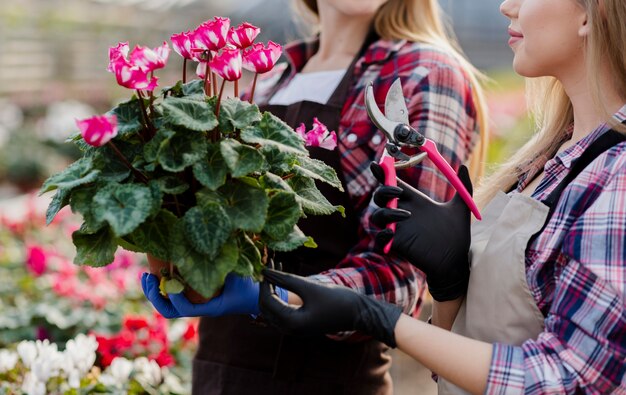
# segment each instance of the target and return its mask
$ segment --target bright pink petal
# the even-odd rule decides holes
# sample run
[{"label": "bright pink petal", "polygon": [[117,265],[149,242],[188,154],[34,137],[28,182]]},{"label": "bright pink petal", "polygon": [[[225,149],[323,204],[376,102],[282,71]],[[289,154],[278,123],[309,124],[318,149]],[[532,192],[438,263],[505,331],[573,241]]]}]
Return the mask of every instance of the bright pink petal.
[{"label": "bright pink petal", "polygon": [[113,63],[117,61],[120,58],[126,59],[128,55],[129,50],[129,46],[128,42],[120,42],[115,46],[109,48],[109,66],[107,67],[107,71],[114,72],[113,67]]},{"label": "bright pink petal", "polygon": [[282,48],[279,44],[269,41],[267,47],[260,43],[253,45],[249,50],[245,51],[243,58],[243,67],[247,70],[260,74],[270,71],[274,66],[282,53]]},{"label": "bright pink petal", "polygon": [[307,138],[306,135],[306,126],[304,123],[300,123],[302,124],[297,128],[295,130],[298,135],[299,135],[305,142]]},{"label": "bright pink petal", "polygon": [[167,42],[163,42],[163,45],[154,49],[151,49],[147,47],[137,46],[135,48],[130,55],[130,62],[135,65],[146,71],[151,71],[165,67],[171,50]]},{"label": "bright pink petal", "polygon": [[243,49],[248,47],[252,45],[255,39],[261,31],[260,28],[246,22],[235,28],[230,28],[228,35],[228,42],[238,48]]},{"label": "bright pink petal", "polygon": [[331,131],[329,135],[327,135],[325,139],[319,144],[319,147],[324,148],[328,150],[334,150],[337,146],[337,137],[335,131]]},{"label": "bright pink petal", "polygon": [[235,48],[224,48],[218,56],[214,57],[210,64],[211,69],[217,73],[224,79],[230,81],[234,81],[240,79],[242,74],[242,58],[240,50]]},{"label": "bright pink petal", "polygon": [[194,39],[194,34],[191,32],[182,32],[178,34],[173,34],[170,39],[171,39],[173,49],[181,56],[187,59],[196,59],[196,55],[192,52],[192,48],[195,46]]},{"label": "bright pink petal", "polygon": [[208,49],[213,51],[217,51],[223,48],[227,42],[228,31],[230,27],[230,18],[215,17],[214,19],[205,22],[196,28],[193,33],[194,40],[194,46],[205,49]]},{"label": "bright pink petal", "polygon": [[114,115],[104,115],[100,116],[96,116],[81,120],[76,120],[76,123],[85,141],[89,144],[96,147],[104,145],[117,135],[117,117]]}]

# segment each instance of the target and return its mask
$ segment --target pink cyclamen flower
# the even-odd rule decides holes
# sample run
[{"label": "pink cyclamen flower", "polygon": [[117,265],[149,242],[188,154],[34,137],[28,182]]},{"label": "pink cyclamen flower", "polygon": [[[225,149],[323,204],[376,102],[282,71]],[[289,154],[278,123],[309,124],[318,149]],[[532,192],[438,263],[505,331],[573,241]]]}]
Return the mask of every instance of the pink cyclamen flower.
[{"label": "pink cyclamen flower", "polygon": [[250,47],[260,32],[260,28],[246,22],[237,27],[236,29],[231,27],[228,33],[228,42],[238,48],[243,49]]},{"label": "pink cyclamen flower", "polygon": [[128,42],[120,42],[115,46],[109,48],[109,64],[107,68],[107,71],[114,73],[114,67],[113,69],[114,64],[119,58],[126,59],[128,55],[129,51],[129,46]]},{"label": "pink cyclamen flower", "polygon": [[266,48],[262,43],[255,44],[248,50],[244,52],[243,59],[243,67],[247,70],[260,74],[270,71],[274,66],[282,53],[282,46],[271,41],[269,41]]},{"label": "pink cyclamen flower", "polygon": [[141,46],[136,46],[130,54],[130,62],[145,71],[152,71],[158,69],[164,68],[169,57],[171,50],[168,43],[164,41],[162,46],[152,49]]},{"label": "pink cyclamen flower", "polygon": [[189,59],[195,60],[196,56],[192,49],[195,45],[194,40],[195,40],[194,32],[182,32],[178,34],[173,34],[170,38],[172,46],[176,53],[177,53],[184,58]]},{"label": "pink cyclamen flower", "polygon": [[194,46],[199,48],[217,51],[223,48],[227,42],[228,31],[230,27],[230,18],[215,17],[214,19],[205,22],[196,28],[197,29],[193,32],[194,40]]},{"label": "pink cyclamen flower", "polygon": [[[158,78],[151,75],[152,71],[148,68],[135,64],[128,59],[128,43],[118,43],[118,45],[109,49],[109,55],[110,61],[107,70],[115,74],[118,84],[129,89],[145,89],[153,92],[157,85]],[[140,58],[139,52],[134,58]],[[163,49],[158,51],[163,55]],[[168,48],[167,52],[170,53]]]},{"label": "pink cyclamen flower", "polygon": [[230,81],[234,81],[240,79],[242,75],[242,58],[240,50],[235,48],[225,48],[218,56],[214,57],[210,64],[211,69],[217,73],[224,79]]},{"label": "pink cyclamen flower", "polygon": [[114,115],[104,115],[100,116],[96,116],[81,120],[76,120],[76,123],[85,141],[92,146],[99,147],[105,144],[117,135],[117,117]]},{"label": "pink cyclamen flower", "polygon": [[318,147],[330,150],[334,150],[337,145],[337,137],[335,131],[329,132],[328,128],[316,118],[314,118],[314,124],[313,129],[309,131],[306,135],[305,146]]},{"label": "pink cyclamen flower", "polygon": [[41,276],[46,270],[47,266],[47,259],[48,257],[46,251],[42,248],[37,246],[33,246],[28,248],[27,254],[26,265],[29,271],[37,277]]}]

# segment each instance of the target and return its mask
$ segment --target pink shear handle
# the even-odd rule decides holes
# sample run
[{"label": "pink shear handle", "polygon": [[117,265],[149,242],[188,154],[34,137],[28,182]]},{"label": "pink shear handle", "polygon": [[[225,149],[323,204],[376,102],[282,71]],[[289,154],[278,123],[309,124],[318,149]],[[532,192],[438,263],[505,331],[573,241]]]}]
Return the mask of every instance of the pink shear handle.
[{"label": "pink shear handle", "polygon": [[471,196],[456,173],[445,159],[441,155],[438,151],[436,146],[433,141],[426,139],[425,143],[420,148],[422,151],[426,152],[429,158],[444,175],[449,181],[478,220],[482,220],[481,215],[476,205]]},{"label": "pink shear handle", "polygon": [[[384,184],[388,186],[397,186],[396,170],[395,169],[394,162],[395,162],[394,158],[390,156],[385,153],[379,163],[382,168],[383,168],[385,176],[385,180]],[[398,203],[398,199],[396,198],[390,200],[387,204],[387,208],[391,208],[393,209],[397,208]],[[385,254],[389,253],[393,239],[391,239],[385,246],[383,250]],[[387,224],[386,228],[392,230],[395,234],[396,226],[396,222]]]}]

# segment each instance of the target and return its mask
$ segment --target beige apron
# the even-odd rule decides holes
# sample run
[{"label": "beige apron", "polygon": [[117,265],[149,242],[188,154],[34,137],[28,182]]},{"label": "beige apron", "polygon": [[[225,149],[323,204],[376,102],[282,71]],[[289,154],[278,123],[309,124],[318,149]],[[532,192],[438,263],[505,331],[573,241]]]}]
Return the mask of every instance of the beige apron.
[{"label": "beige apron", "polygon": [[[471,272],[467,295],[453,324],[452,331],[471,338],[491,343],[497,342],[518,346],[528,339],[535,338],[541,333],[544,327],[544,318],[531,294],[527,283],[525,269],[525,251],[530,238],[541,229],[546,221],[550,207],[532,198],[518,193],[507,195],[502,191],[483,209],[483,220],[472,225]],[[468,393],[439,377],[438,386],[439,394],[466,394]]]}]

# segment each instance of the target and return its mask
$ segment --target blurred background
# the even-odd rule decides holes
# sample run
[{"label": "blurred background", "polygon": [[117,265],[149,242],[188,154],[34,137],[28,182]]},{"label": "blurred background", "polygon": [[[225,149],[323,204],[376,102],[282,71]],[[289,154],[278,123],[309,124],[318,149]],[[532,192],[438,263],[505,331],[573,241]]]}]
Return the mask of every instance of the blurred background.
[{"label": "blurred background", "polygon": [[[130,295],[122,305],[112,295],[96,302],[74,294],[75,301],[51,316],[50,310],[63,304],[54,298],[62,298],[57,277],[44,280],[37,293],[33,289],[40,276],[32,265],[43,262],[49,268],[48,273],[63,266],[58,260],[71,260],[71,243],[64,247],[58,232],[70,232],[74,223],[61,221],[45,229],[40,223],[42,202],[34,193],[43,180],[75,159],[76,151],[63,141],[75,131],[74,119],[107,111],[113,103],[128,97],[128,90],[118,87],[112,74],[106,72],[109,47],[121,41],[155,47],[175,33],[189,30],[215,15],[230,17],[234,25],[247,20],[263,29],[259,40],[283,43],[303,36],[306,31],[292,14],[291,0],[249,0],[238,2],[231,0],[2,0],[0,6],[0,254],[0,348],[15,341],[40,337],[43,331],[53,332],[65,340],[90,328],[113,335],[122,330],[125,317],[132,313],[151,317],[151,311],[132,284],[121,284],[108,272],[105,286]],[[507,43],[507,21],[499,12],[500,0],[440,0],[441,7],[447,14],[462,48],[472,62],[490,78],[487,88],[491,117],[491,146],[489,152],[488,167],[502,161],[526,139],[531,128],[525,109],[523,80],[511,72],[512,55]],[[397,394],[434,394],[434,385],[428,372],[399,352],[394,352],[395,361],[393,371]],[[180,346],[180,335],[168,345],[179,347],[169,354],[177,356],[182,379],[193,347]],[[90,317],[91,328],[79,319],[71,320],[70,314],[77,306],[88,307],[85,311],[98,311],[102,316]],[[161,87],[179,79],[176,67],[169,67],[159,74]],[[104,280],[86,272],[83,283],[90,286]],[[181,59],[173,53],[170,63]],[[30,306],[28,314],[24,313],[25,306]]]}]

